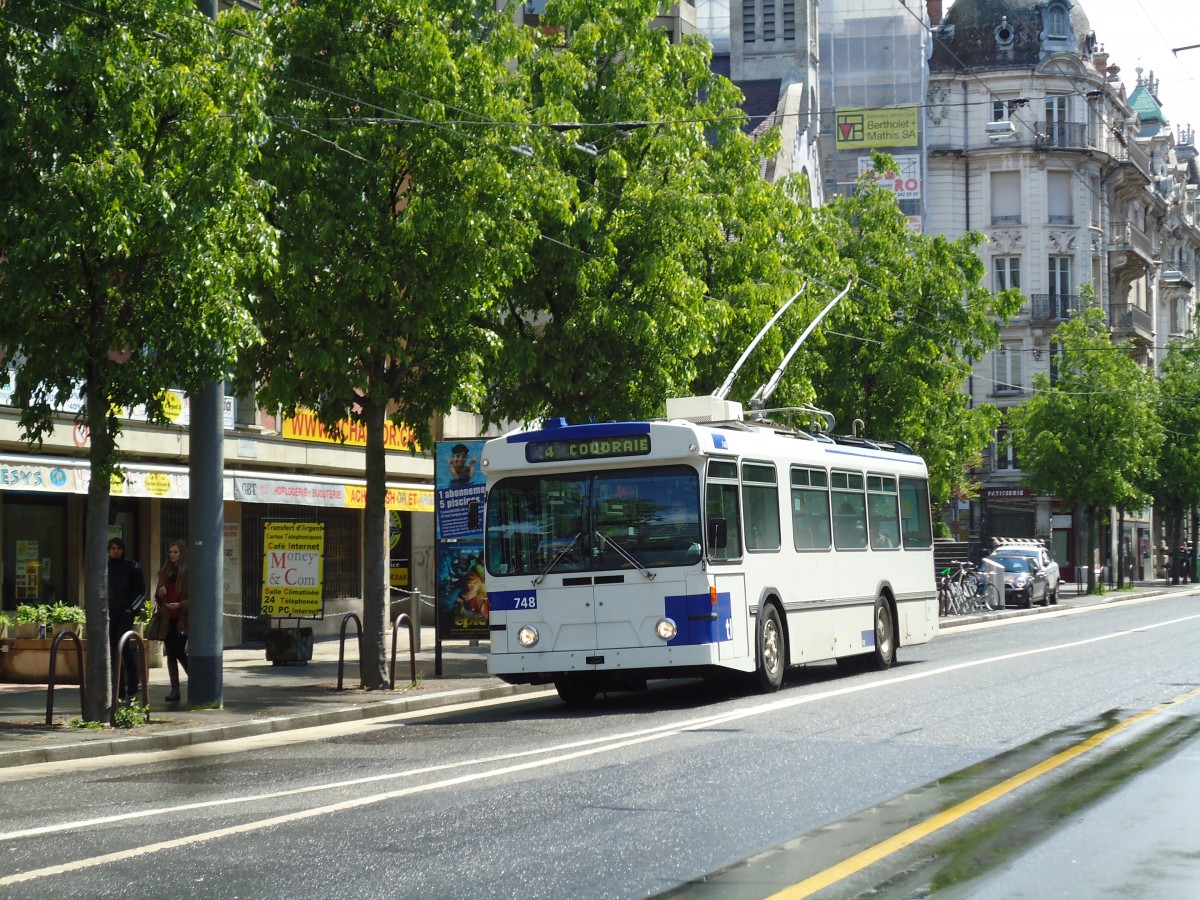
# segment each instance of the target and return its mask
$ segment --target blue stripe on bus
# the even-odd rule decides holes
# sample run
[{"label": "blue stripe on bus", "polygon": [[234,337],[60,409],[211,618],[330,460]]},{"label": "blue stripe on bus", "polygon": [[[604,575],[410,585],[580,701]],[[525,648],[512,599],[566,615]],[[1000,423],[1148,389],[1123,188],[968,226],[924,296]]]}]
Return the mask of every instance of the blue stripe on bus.
[{"label": "blue stripe on bus", "polygon": [[724,434],[714,433],[712,435],[714,447],[717,449],[728,449],[727,437]]},{"label": "blue stripe on bus", "polygon": [[675,638],[668,642],[668,646],[680,646],[718,643],[732,639],[731,628],[732,616],[730,592],[717,594],[717,602],[714,606],[708,593],[700,594],[668,596],[664,598],[665,614],[676,623],[678,630]]},{"label": "blue stripe on bus", "polygon": [[489,592],[488,601],[490,611],[502,611],[509,612],[517,610],[533,610],[538,608],[537,589],[530,588],[521,590],[495,591]]},{"label": "blue stripe on bus", "polygon": [[874,648],[876,644],[875,639],[875,632],[872,628],[871,630],[864,630],[861,632],[862,646],[865,648]]},{"label": "blue stripe on bus", "polygon": [[640,434],[648,434],[651,426],[646,422],[608,422],[573,425],[565,425],[553,428],[515,434],[507,436],[507,443],[517,443],[537,441],[603,438]]}]

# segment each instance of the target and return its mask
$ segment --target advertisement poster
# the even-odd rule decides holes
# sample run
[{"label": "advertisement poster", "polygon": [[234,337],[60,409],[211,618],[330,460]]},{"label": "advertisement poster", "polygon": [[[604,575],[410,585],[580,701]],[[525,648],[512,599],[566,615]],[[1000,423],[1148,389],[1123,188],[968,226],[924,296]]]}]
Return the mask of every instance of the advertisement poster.
[{"label": "advertisement poster", "polygon": [[439,637],[452,639],[488,638],[488,603],[482,541],[439,542],[437,590]]},{"label": "advertisement poster", "polygon": [[486,494],[485,478],[479,463],[485,441],[476,439],[437,441],[436,446],[435,501],[437,516],[437,537],[441,539],[482,537],[482,509]]},{"label": "advertisement poster", "polygon": [[264,525],[264,540],[262,614],[267,616],[309,618],[321,616],[323,609],[324,524],[311,522],[271,522]]},{"label": "advertisement poster", "polygon": [[875,149],[918,146],[918,108],[914,106],[891,108],[840,108],[836,111],[835,132],[836,150],[859,149]]},{"label": "advertisement poster", "polygon": [[485,439],[449,439],[435,443],[435,498],[437,539],[437,593],[439,638],[460,639],[488,638],[489,634],[485,568],[483,559],[484,505],[486,497],[486,483],[480,462]]}]

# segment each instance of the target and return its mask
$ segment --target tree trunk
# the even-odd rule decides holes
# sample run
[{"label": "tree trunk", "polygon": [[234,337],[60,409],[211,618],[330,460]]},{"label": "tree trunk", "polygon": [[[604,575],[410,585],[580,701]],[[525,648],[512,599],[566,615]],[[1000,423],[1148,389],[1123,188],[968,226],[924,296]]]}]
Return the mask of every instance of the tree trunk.
[{"label": "tree trunk", "polygon": [[107,579],[110,493],[111,487],[108,471],[114,450],[114,440],[108,433],[106,420],[109,410],[99,392],[88,389],[87,394],[88,424],[90,435],[89,463],[90,467],[85,528],[84,572],[87,647],[84,720],[94,722],[108,723],[112,690],[109,632],[108,586]]},{"label": "tree trunk", "polygon": [[388,551],[388,519],[386,503],[386,474],[385,441],[386,410],[384,406],[363,401],[362,414],[366,427],[366,493],[362,541],[364,584],[363,591],[363,652],[360,664],[362,686],[378,691],[388,687],[386,657],[386,630],[389,622]]}]

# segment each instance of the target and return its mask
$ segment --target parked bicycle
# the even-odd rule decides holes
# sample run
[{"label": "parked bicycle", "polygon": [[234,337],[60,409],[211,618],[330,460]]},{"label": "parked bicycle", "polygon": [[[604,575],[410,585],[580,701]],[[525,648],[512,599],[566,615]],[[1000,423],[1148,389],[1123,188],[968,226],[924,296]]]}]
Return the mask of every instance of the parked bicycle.
[{"label": "parked bicycle", "polygon": [[963,561],[957,561],[940,573],[939,588],[939,615],[962,615],[978,613],[987,610],[997,610],[1003,608],[1003,599],[995,585],[981,575],[973,564]]}]

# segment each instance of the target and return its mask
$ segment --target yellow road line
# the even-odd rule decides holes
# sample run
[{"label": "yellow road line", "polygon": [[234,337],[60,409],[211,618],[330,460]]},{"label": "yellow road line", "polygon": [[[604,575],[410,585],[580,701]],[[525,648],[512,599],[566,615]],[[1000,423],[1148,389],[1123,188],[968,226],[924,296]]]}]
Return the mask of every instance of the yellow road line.
[{"label": "yellow road line", "polygon": [[802,881],[772,895],[768,900],[800,900],[829,887],[948,826],[1104,743],[1135,724],[1200,695],[1199,687],[1150,709],[1139,713],[974,796],[855,855]]}]

